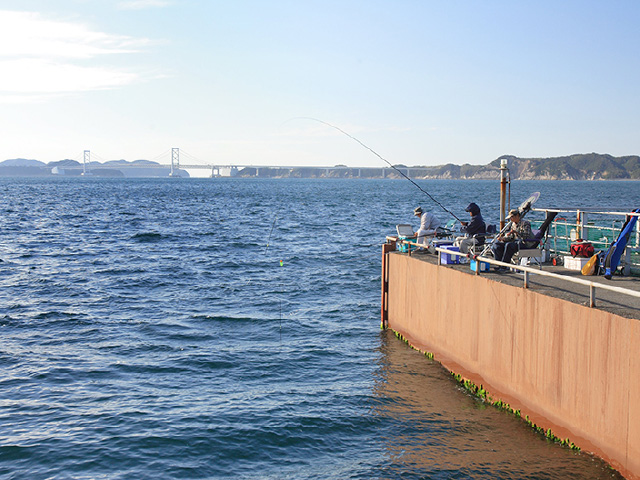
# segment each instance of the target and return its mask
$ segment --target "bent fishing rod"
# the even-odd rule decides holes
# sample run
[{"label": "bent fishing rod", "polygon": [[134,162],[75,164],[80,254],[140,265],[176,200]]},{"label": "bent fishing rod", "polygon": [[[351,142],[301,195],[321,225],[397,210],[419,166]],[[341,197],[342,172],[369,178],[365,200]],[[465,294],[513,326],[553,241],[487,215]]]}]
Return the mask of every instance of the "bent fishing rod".
[{"label": "bent fishing rod", "polygon": [[408,176],[398,168],[379,154],[374,150],[352,135],[340,128],[323,120],[311,117],[296,117],[293,119],[303,119],[315,121],[332,128],[338,131],[353,140],[372,153],[391,167],[403,177],[410,182],[423,193],[428,196],[431,200],[452,216],[457,220],[462,223],[462,220],[460,219],[432,196],[432,195],[422,188]]}]

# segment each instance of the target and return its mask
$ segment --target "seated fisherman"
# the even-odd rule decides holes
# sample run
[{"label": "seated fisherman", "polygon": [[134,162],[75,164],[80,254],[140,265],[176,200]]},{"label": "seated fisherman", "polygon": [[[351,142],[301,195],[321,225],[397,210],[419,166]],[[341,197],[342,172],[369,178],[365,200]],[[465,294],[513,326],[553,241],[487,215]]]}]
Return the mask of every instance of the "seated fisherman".
[{"label": "seated fisherman", "polygon": [[462,231],[466,234],[465,236],[457,237],[454,243],[455,246],[459,246],[461,253],[469,253],[469,248],[478,245],[483,245],[485,241],[486,225],[481,214],[480,208],[473,202],[466,207],[465,211],[470,213],[471,218],[469,222],[462,222]]},{"label": "seated fisherman", "polygon": [[[526,220],[521,220],[521,215],[518,209],[511,209],[506,219],[511,221],[511,228],[507,233],[497,238],[491,248],[495,259],[506,263],[510,263],[512,256],[517,252],[519,248],[532,248],[537,242],[533,240],[534,236],[532,232],[530,223]],[[506,270],[508,267],[497,267],[496,271]]]},{"label": "seated fisherman", "polygon": [[421,221],[420,228],[414,235],[417,239],[417,243],[422,244],[427,244],[427,237],[435,237],[437,230],[440,225],[440,221],[433,214],[428,212],[424,212],[420,206],[414,209],[414,215],[420,217]]}]

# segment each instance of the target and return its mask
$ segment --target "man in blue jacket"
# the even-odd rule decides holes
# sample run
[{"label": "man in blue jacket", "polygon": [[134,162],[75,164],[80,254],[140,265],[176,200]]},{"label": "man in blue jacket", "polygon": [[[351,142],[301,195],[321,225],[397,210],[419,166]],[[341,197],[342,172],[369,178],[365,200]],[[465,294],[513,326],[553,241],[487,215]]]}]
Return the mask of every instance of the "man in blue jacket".
[{"label": "man in blue jacket", "polygon": [[472,202],[466,207],[465,211],[470,213],[471,218],[469,222],[462,222],[462,230],[467,236],[457,238],[455,244],[460,247],[460,252],[467,253],[471,247],[478,245],[483,245],[485,241],[486,225],[478,205]]}]

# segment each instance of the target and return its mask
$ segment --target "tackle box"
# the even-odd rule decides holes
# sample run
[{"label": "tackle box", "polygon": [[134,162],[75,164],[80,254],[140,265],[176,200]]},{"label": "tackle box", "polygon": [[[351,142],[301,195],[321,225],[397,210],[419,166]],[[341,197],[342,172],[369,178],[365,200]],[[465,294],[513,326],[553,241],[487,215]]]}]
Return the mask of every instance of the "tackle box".
[{"label": "tackle box", "polygon": [[[460,264],[460,256],[454,255],[440,251],[439,253],[440,257],[440,264]],[[440,246],[448,251],[459,252],[459,247],[455,247],[450,244],[446,246]]]},{"label": "tackle box", "polygon": [[478,262],[474,259],[470,259],[470,269],[473,271],[477,271],[478,265],[479,263],[480,267],[480,271],[483,272],[488,272],[490,269],[490,264],[486,262]]},{"label": "tackle box", "polygon": [[[406,240],[415,241],[415,239],[411,238],[414,234],[412,226],[409,224],[399,224],[395,226],[398,236],[398,240]],[[411,246],[405,243],[397,242],[397,250],[401,252],[408,252]]]},{"label": "tackle box", "polygon": [[[397,250],[405,253],[413,246],[406,243],[400,243],[400,241],[398,241],[397,244]],[[399,235],[398,240],[407,240],[414,242],[415,242],[415,239],[409,238],[405,236],[400,236]]]},{"label": "tackle box", "polygon": [[589,258],[578,257],[568,256],[564,256],[564,268],[571,270],[581,270],[584,265],[589,261]]},{"label": "tackle box", "polygon": [[453,240],[447,239],[435,239],[430,242],[431,246],[435,248],[449,248],[447,247],[453,245]]}]

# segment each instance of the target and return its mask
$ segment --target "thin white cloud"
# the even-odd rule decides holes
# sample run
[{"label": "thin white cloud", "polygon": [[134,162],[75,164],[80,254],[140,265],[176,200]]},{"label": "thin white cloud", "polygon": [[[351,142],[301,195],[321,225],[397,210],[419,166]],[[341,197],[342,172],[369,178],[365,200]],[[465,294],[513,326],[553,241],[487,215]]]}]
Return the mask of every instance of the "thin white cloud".
[{"label": "thin white cloud", "polygon": [[122,1],[118,3],[117,8],[124,10],[140,10],[148,8],[159,8],[166,7],[171,5],[171,1],[161,0],[131,0],[127,1]]},{"label": "thin white cloud", "polygon": [[[151,43],[148,39],[119,35],[114,35],[93,30],[84,24],[45,18],[37,13],[30,12],[0,11],[0,71],[4,72],[0,77],[0,99],[4,104],[9,100],[14,103],[21,100],[32,101],[34,95],[55,95],[63,93],[82,92],[123,86],[140,80],[140,75],[110,66],[95,66],[96,60],[109,55],[135,53]],[[91,59],[91,67],[85,64]]]},{"label": "thin white cloud", "polygon": [[137,75],[101,67],[86,67],[65,63],[58,63],[40,59],[24,59],[0,61],[0,71],[9,72],[13,74],[0,76],[0,92],[10,92],[18,94],[29,94],[68,93],[111,88],[128,84],[136,80]]}]

